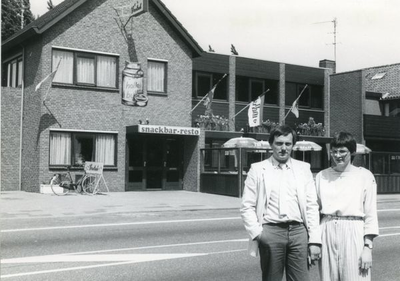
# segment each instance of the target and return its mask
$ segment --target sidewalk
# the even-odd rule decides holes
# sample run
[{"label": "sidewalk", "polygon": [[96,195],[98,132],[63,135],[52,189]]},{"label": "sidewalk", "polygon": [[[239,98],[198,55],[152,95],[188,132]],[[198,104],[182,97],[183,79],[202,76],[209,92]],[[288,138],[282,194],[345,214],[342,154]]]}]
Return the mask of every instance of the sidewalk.
[{"label": "sidewalk", "polygon": [[21,218],[76,216],[112,213],[127,213],[150,212],[169,211],[192,210],[233,209],[239,210],[240,204],[239,198],[197,192],[181,191],[155,191],[133,192],[113,192],[91,196],[76,194],[78,195],[56,196],[52,194],[32,193],[20,191],[4,191],[0,193],[0,219]]},{"label": "sidewalk", "polygon": [[[192,210],[234,209],[239,210],[241,199],[233,197],[196,192],[182,191],[154,191],[132,192],[114,192],[92,196],[86,195],[78,195],[56,196],[52,194],[31,193],[20,191],[4,191],[0,193],[0,219],[23,218],[54,217],[67,216],[79,216],[112,213],[129,213]],[[400,201],[400,194],[383,194],[378,196],[378,210],[380,203],[394,201]]]}]

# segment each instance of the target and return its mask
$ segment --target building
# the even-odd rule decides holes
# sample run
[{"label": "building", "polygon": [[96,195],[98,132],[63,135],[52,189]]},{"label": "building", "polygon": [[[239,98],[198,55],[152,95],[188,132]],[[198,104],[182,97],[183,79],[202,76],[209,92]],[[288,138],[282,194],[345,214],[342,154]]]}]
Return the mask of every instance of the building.
[{"label": "building", "polygon": [[[302,139],[315,141],[324,148],[321,152],[296,153],[296,157],[303,158],[311,163],[315,172],[324,168],[328,163],[327,146],[330,130],[329,69],[309,67],[205,52],[160,0],[123,1],[109,0],[66,0],[13,36],[2,43],[2,146],[1,189],[39,192],[40,183],[46,183],[54,173],[63,172],[69,165],[79,173],[85,160],[104,163],[104,178],[111,191],[183,189],[193,191],[207,191],[200,187],[208,184],[202,158],[205,148],[218,148],[227,140],[235,136],[247,136],[266,141],[270,127],[283,122],[297,128]],[[248,128],[246,106],[266,90],[263,125],[255,128]],[[212,115],[206,114],[201,100],[219,80],[212,104]],[[288,111],[299,94],[299,119]]]},{"label": "building", "polygon": [[352,132],[358,141],[373,151],[364,159],[356,159],[361,164],[369,168],[374,174],[377,181],[379,193],[400,192],[400,64],[394,64],[382,66],[374,67],[353,71],[334,74],[330,76],[331,88],[331,134],[343,130]]}]

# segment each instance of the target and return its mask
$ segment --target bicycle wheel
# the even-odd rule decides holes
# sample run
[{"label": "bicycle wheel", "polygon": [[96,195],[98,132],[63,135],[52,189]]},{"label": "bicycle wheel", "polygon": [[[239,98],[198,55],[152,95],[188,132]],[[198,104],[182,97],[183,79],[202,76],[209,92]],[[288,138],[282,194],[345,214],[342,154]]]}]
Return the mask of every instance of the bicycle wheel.
[{"label": "bicycle wheel", "polygon": [[61,176],[58,174],[57,174],[53,176],[53,177],[50,181],[50,183],[51,189],[54,194],[58,196],[62,196],[68,194],[70,190],[63,188],[63,185],[66,186],[66,184],[65,182],[61,182]]},{"label": "bicycle wheel", "polygon": [[86,175],[81,184],[83,192],[85,193],[94,195],[95,194],[98,192],[98,189],[96,185],[97,183],[97,177],[92,175]]}]

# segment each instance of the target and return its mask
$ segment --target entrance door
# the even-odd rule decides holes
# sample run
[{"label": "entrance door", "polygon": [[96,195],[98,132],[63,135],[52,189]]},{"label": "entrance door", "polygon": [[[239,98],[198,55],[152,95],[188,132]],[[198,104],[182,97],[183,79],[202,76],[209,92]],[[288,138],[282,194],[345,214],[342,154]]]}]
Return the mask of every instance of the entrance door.
[{"label": "entrance door", "polygon": [[169,190],[182,189],[183,153],[182,149],[183,145],[183,139],[179,137],[143,136],[136,136],[127,140],[127,156],[128,170],[126,190]]},{"label": "entrance door", "polygon": [[164,148],[165,144],[163,140],[161,141],[157,138],[147,138],[145,145],[145,164],[144,162],[145,169],[146,189],[163,189],[164,171],[164,165],[165,161],[164,156]]}]

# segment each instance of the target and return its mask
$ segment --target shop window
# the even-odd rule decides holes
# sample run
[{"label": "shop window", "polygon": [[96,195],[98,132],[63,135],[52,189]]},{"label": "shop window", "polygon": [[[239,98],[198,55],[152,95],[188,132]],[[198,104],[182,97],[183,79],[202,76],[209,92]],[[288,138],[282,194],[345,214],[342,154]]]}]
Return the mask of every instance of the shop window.
[{"label": "shop window", "polygon": [[302,84],[287,82],[285,86],[285,104],[290,107],[296,99],[301,95],[299,99],[299,106],[305,108],[312,108],[323,109],[323,96],[324,98],[323,90],[323,86],[309,85],[305,88],[306,84]]},{"label": "shop window", "polygon": [[166,88],[167,74],[167,63],[162,61],[155,61],[149,60],[148,63],[148,71],[147,88],[148,92],[162,93],[166,93],[167,92]]},{"label": "shop window", "polygon": [[19,57],[14,58],[11,60],[4,63],[3,65],[2,86],[7,87],[12,87],[14,88],[19,87],[23,84],[22,83],[23,65],[22,56],[17,56]]},{"label": "shop window", "polygon": [[236,76],[236,101],[246,102],[250,102],[255,100],[264,92],[269,89],[269,90],[265,95],[264,103],[269,104],[278,105],[279,87],[279,81],[275,80],[265,79],[259,79],[240,76]]},{"label": "shop window", "polygon": [[194,78],[193,98],[198,98],[200,99],[210,92],[211,89],[219,82],[219,83],[214,92],[213,98],[219,100],[227,100],[227,78],[222,79],[224,74],[215,73],[195,72],[194,74]]},{"label": "shop window", "polygon": [[71,85],[75,85],[106,88],[117,88],[117,56],[90,53],[88,52],[53,49],[53,55],[52,66],[53,72],[58,67],[57,72],[53,80],[53,83],[57,83]]},{"label": "shop window", "polygon": [[50,132],[50,145],[49,162],[50,166],[64,166],[68,165],[77,166],[82,166],[85,161],[91,161],[104,163],[105,166],[116,166],[116,134],[112,134],[76,132]]}]

